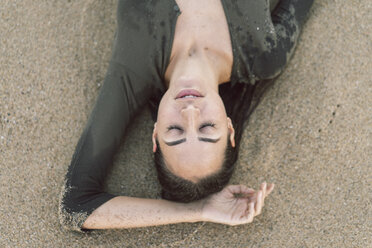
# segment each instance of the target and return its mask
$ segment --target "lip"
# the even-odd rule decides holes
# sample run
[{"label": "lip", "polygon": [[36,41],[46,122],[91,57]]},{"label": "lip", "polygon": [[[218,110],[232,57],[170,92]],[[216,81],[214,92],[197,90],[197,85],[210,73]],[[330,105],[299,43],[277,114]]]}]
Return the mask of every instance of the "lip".
[{"label": "lip", "polygon": [[[194,89],[183,89],[185,90],[181,90],[177,95],[175,99],[179,99],[185,96],[192,95],[190,96],[199,97],[203,97],[203,95],[198,91]],[[191,99],[193,98],[189,98],[187,99]]]}]

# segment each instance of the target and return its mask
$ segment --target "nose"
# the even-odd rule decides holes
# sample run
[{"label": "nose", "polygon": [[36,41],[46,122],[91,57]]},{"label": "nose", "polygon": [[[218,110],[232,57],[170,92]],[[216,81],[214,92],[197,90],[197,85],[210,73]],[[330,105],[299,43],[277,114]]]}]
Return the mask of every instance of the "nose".
[{"label": "nose", "polygon": [[189,130],[195,130],[194,126],[195,128],[197,121],[197,120],[200,115],[200,109],[190,104],[181,110],[181,113],[183,117],[187,122],[187,126]]}]

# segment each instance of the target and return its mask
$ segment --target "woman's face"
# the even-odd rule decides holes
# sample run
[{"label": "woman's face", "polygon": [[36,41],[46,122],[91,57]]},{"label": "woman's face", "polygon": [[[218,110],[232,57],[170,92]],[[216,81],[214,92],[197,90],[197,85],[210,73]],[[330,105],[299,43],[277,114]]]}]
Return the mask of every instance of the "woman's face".
[{"label": "woman's face", "polygon": [[224,105],[218,93],[218,92],[192,88],[178,87],[174,88],[169,88],[163,97],[160,103],[158,113],[157,123],[155,123],[153,136],[154,150],[159,149],[156,145],[156,139],[157,139],[166,164],[169,170],[176,175],[189,180],[195,182],[202,178],[219,171],[223,162],[225,150],[229,141],[234,147],[234,130],[231,123],[231,120],[227,117]]}]

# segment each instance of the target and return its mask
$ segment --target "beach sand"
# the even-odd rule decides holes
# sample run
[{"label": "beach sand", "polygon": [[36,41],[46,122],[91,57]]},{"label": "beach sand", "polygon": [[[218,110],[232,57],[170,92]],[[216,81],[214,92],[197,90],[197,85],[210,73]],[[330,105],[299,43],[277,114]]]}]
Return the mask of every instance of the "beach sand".
[{"label": "beach sand", "polygon": [[[372,5],[370,0],[316,0],[304,29],[293,58],[274,86],[270,88],[253,114],[244,133],[240,156],[232,182],[257,188],[264,180],[277,184],[275,190],[265,203],[264,211],[251,224],[233,227],[210,223],[181,224],[138,229],[95,231],[87,234],[64,230],[58,220],[58,199],[67,169],[76,145],[96,98],[107,68],[116,24],[116,1],[36,1],[2,1],[0,8],[0,227],[0,247],[372,247],[371,185],[372,179]],[[153,124],[146,108],[130,127],[107,183],[108,190],[113,193],[143,197],[159,197],[159,189],[152,160],[151,130]]]}]

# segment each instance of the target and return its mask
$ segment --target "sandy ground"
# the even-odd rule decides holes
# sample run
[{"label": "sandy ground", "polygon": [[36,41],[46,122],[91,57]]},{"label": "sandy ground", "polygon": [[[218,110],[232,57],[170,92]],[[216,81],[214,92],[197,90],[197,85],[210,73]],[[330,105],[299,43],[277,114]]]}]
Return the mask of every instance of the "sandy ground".
[{"label": "sandy ground", "polygon": [[[0,6],[0,247],[305,247],[372,247],[371,185],[372,181],[372,14],[372,3],[368,0],[316,0],[293,58],[275,86],[270,89],[254,113],[244,134],[240,157],[233,182],[256,187],[264,180],[276,183],[277,188],[266,204],[264,211],[252,224],[234,227],[208,223],[183,224],[127,230],[95,231],[87,235],[64,230],[59,223],[57,212],[59,194],[70,159],[96,97],[107,68],[115,26],[116,1],[3,1]],[[108,181],[109,191],[132,196],[157,197],[159,189],[152,163],[150,138],[152,122],[146,109],[130,129]]]}]

